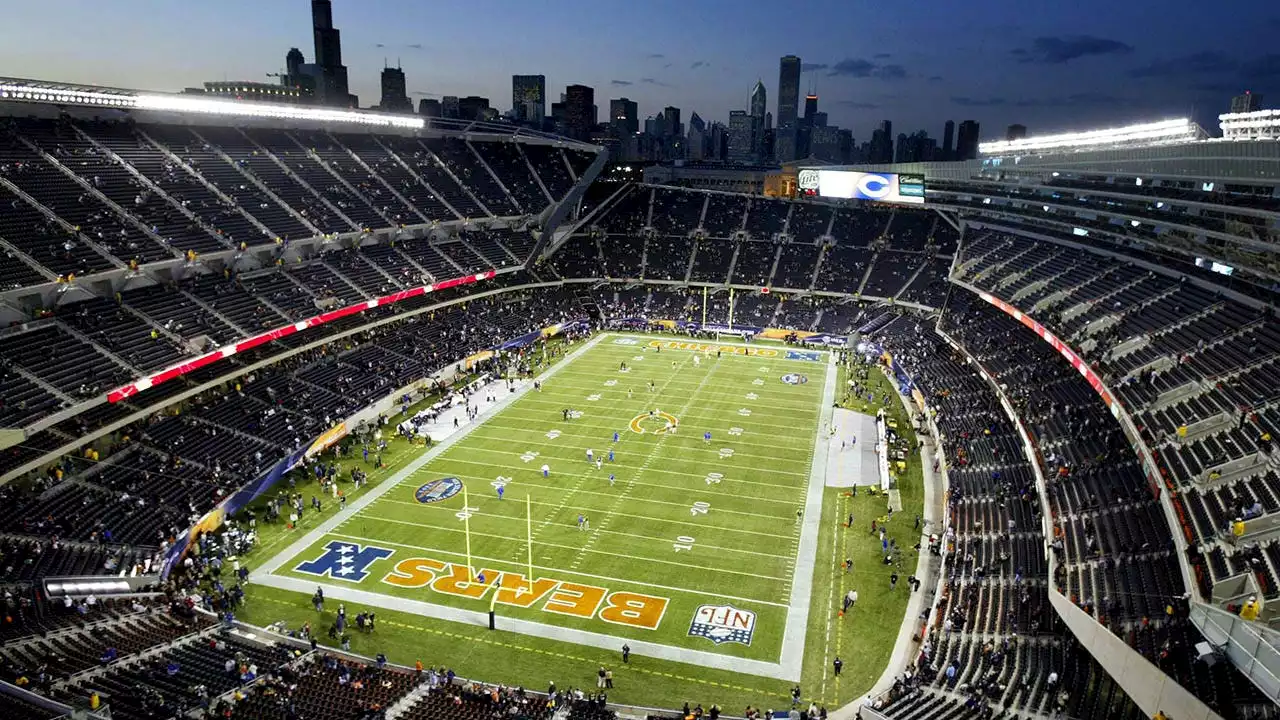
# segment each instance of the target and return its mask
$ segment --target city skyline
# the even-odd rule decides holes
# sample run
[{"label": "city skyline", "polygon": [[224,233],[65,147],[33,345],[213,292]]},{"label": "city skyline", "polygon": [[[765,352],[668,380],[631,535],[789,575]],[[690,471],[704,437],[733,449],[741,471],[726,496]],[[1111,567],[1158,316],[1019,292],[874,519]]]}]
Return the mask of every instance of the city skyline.
[{"label": "city skyline", "polygon": [[[1270,100],[1280,95],[1280,54],[1270,53],[1267,38],[1280,31],[1280,11],[1262,12],[1233,0],[1215,5],[1217,12],[1185,22],[1195,6],[1184,0],[1163,5],[1160,14],[1089,0],[1064,8],[1051,5],[1032,17],[1010,0],[995,0],[913,14],[894,8],[816,2],[804,12],[780,14],[774,4],[704,2],[695,7],[655,0],[636,18],[614,6],[565,1],[535,9],[486,0],[469,3],[467,12],[438,15],[427,6],[399,0],[370,1],[334,0],[332,25],[342,29],[342,61],[348,70],[350,89],[367,106],[377,103],[384,58],[393,58],[406,74],[409,99],[482,96],[501,112],[509,110],[512,75],[545,75],[547,108],[570,84],[593,87],[597,107],[624,96],[638,103],[640,119],[659,114],[669,105],[724,124],[733,110],[750,110],[749,95],[757,78],[763,79],[770,100],[779,99],[778,58],[791,53],[802,58],[801,93],[816,91],[830,124],[851,129],[860,143],[886,118],[907,133],[922,129],[937,138],[946,119],[977,120],[993,138],[1010,124],[1025,124],[1032,134],[1186,115],[1214,129],[1216,115],[1227,110],[1231,97],[1248,88]],[[82,0],[53,0],[15,7],[0,34],[0,62],[11,76],[176,92],[212,79],[261,81],[284,68],[286,51],[297,46],[313,61],[308,0],[261,4],[240,0],[175,7],[125,0],[107,6]],[[59,44],[51,45],[30,28],[56,26]],[[477,39],[488,36],[502,52],[475,52]],[[1252,19],[1241,28],[1230,8],[1237,6]],[[734,13],[713,12],[720,4]]]}]

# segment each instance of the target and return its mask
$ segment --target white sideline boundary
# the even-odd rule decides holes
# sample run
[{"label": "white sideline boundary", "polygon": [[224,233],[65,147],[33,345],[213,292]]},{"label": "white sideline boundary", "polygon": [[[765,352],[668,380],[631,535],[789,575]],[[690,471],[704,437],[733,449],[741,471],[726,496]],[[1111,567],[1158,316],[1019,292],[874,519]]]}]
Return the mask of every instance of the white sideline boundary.
[{"label": "white sideline boundary", "polygon": [[[823,429],[831,420],[837,374],[834,354],[822,349],[826,355],[827,369],[802,522],[801,533],[779,663],[748,659],[508,617],[499,618],[499,629],[614,651],[625,641],[636,654],[717,669],[795,682],[801,678],[827,464]],[[533,382],[527,379],[484,411],[477,418],[425,452],[340,511],[274,555],[257,568],[253,580],[254,584],[311,595],[316,584],[324,585],[327,598],[385,608],[431,618],[488,627],[488,613],[402,598],[334,583],[312,581],[275,574],[285,564],[394,489],[446,450],[531,390]],[[569,353],[564,359],[536,378],[543,382],[599,344],[618,337],[633,337],[641,340],[636,349],[646,347],[651,336],[606,331]],[[766,346],[779,351],[772,357],[740,356],[752,360],[813,364],[808,360],[785,359],[786,347]],[[713,346],[760,347],[741,343],[689,341]]]}]

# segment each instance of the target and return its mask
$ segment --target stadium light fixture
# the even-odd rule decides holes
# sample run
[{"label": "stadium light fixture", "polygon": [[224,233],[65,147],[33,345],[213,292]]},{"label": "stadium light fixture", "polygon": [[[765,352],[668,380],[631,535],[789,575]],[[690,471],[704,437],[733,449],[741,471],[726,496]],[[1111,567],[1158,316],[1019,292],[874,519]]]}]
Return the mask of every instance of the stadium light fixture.
[{"label": "stadium light fixture", "polygon": [[996,141],[979,144],[979,152],[985,155],[1018,154],[1025,152],[1051,150],[1078,150],[1092,147],[1137,142],[1165,142],[1196,139],[1198,127],[1188,119],[1182,118],[1119,128],[1027,138],[1009,141]]},{"label": "stadium light fixture", "polygon": [[219,115],[358,124],[373,126],[418,129],[425,127],[425,120],[419,117],[290,105],[274,103],[255,103],[220,99],[174,95],[143,94],[136,96],[136,108],[148,110],[199,113]]},{"label": "stadium light fixture", "polygon": [[1270,109],[1251,112],[1239,113],[1227,113],[1219,115],[1219,123],[1225,140],[1237,140],[1274,139],[1280,138],[1280,109]]}]

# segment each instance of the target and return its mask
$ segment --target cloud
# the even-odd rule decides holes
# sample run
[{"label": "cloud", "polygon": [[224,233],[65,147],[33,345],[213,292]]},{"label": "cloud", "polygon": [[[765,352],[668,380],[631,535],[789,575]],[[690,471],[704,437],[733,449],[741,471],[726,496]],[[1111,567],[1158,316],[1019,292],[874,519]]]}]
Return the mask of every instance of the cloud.
[{"label": "cloud", "polygon": [[709,67],[710,63],[703,61],[699,60],[692,63],[691,68],[689,69],[695,70],[704,67]]},{"label": "cloud", "polygon": [[1051,36],[1034,38],[1030,48],[1016,48],[1010,52],[1022,63],[1045,64],[1061,64],[1085,57],[1100,55],[1120,55],[1132,53],[1134,48],[1126,43],[1114,40],[1085,35],[1055,37]]},{"label": "cloud", "polygon": [[1129,74],[1133,77],[1141,78],[1164,77],[1174,77],[1204,74],[1221,74],[1233,72],[1239,67],[1239,61],[1225,54],[1213,51],[1206,51],[1157,61],[1134,69]]},{"label": "cloud", "polygon": [[1114,107],[1130,104],[1129,99],[1099,92],[1085,92],[1061,96],[1053,96],[1038,98],[1023,98],[1013,104],[1018,107],[1092,107],[1103,106]]},{"label": "cloud", "polygon": [[963,107],[991,107],[1006,105],[1006,101],[1003,97],[979,98],[973,98],[962,96],[954,96],[950,99],[952,103]]},{"label": "cloud", "polygon": [[865,59],[857,58],[847,58],[832,65],[827,75],[832,77],[839,76],[859,78],[898,79],[906,77],[906,71],[903,66],[896,64],[881,65]]},{"label": "cloud", "polygon": [[663,69],[668,69],[672,67],[674,63],[669,62],[663,65]]},{"label": "cloud", "polygon": [[893,56],[889,53],[878,53],[873,56],[874,59],[887,59]]},{"label": "cloud", "polygon": [[801,63],[801,72],[810,72],[828,69],[829,65],[825,63]]},{"label": "cloud", "polygon": [[875,76],[884,79],[901,79],[906,77],[906,71],[903,66],[896,64],[891,64],[887,65],[883,65],[874,72]]},{"label": "cloud", "polygon": [[634,85],[631,81],[620,80],[615,79],[610,81],[610,84],[617,87]]},{"label": "cloud", "polygon": [[1273,53],[1255,59],[1245,63],[1241,68],[1242,79],[1250,83],[1258,81],[1280,77],[1280,54]]},{"label": "cloud", "polygon": [[377,48],[384,48],[387,46],[386,45],[382,43],[379,43],[375,44],[376,49]]},{"label": "cloud", "polygon": [[872,72],[877,66],[873,63],[864,59],[854,59],[850,58],[839,61],[830,69],[829,76],[846,76],[864,78],[870,76]]},{"label": "cloud", "polygon": [[425,91],[416,90],[409,93],[415,96],[434,97],[438,97],[438,94],[436,93]]},{"label": "cloud", "polygon": [[412,49],[421,50],[425,47],[420,43],[412,43],[407,46]]},{"label": "cloud", "polygon": [[866,110],[877,109],[881,107],[879,104],[859,101],[847,100],[838,100],[835,104],[839,106],[855,109]]},{"label": "cloud", "polygon": [[641,83],[651,85],[663,87],[670,87],[670,85],[654,78],[648,77],[639,79]]},{"label": "cloud", "polygon": [[652,53],[645,56],[649,59],[660,59],[665,58],[665,54],[661,53]]},{"label": "cloud", "polygon": [[940,82],[945,79],[940,75],[934,75],[927,78],[928,82]]}]

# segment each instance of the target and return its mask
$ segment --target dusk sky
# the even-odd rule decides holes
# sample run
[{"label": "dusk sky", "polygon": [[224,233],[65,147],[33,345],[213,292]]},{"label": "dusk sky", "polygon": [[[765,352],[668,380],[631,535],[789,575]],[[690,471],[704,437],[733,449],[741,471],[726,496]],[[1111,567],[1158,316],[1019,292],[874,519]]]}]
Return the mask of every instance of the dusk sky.
[{"label": "dusk sky", "polygon": [[[1230,96],[1247,89],[1265,95],[1264,107],[1280,107],[1280,8],[1267,2],[1156,0],[915,0],[911,2],[696,0],[498,2],[490,0],[449,3],[430,0],[334,0],[334,23],[340,30],[352,90],[366,106],[379,102],[378,74],[385,58],[405,68],[411,98],[482,94],[501,112],[510,109],[512,73],[545,74],[550,103],[571,82],[594,86],[603,118],[610,98],[626,96],[638,102],[642,119],[669,104],[723,123],[732,109],[744,109],[757,76],[766,82],[770,112],[776,112],[779,56],[793,52],[806,64],[802,85],[815,89],[833,124],[851,128],[861,143],[881,119],[893,119],[895,132],[923,129],[940,138],[944,120],[978,119],[985,140],[1001,136],[1007,123],[1026,123],[1033,133],[1191,115],[1216,133],[1216,115],[1227,109]],[[314,57],[309,0],[30,0],[11,4],[0,27],[0,75],[167,91],[223,79],[267,81],[266,73],[281,71],[288,48],[298,46],[310,62]]]}]

